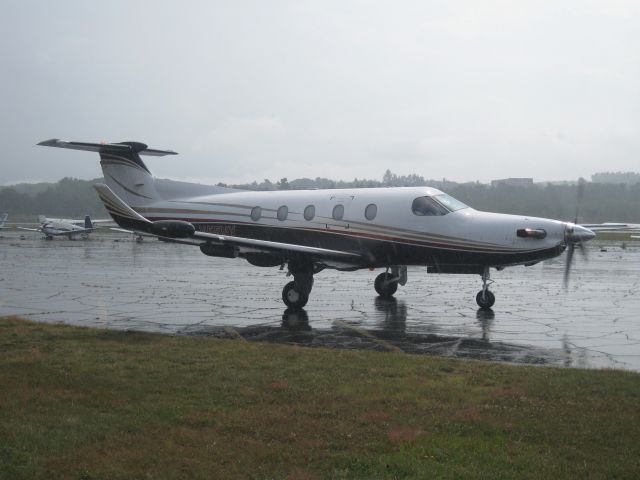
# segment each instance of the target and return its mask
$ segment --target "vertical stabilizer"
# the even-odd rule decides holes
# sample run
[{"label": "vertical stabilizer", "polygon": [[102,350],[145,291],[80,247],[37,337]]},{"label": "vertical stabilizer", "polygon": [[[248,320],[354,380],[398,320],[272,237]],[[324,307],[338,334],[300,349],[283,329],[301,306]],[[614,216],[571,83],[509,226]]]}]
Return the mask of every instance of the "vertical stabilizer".
[{"label": "vertical stabilizer", "polygon": [[116,145],[128,145],[130,149],[112,148],[110,144],[103,146],[99,152],[101,165],[106,183],[112,191],[129,204],[139,206],[147,204],[158,199],[158,193],[154,184],[154,179],[150,171],[140,157],[139,153],[147,148],[145,144],[134,142],[124,142]]}]

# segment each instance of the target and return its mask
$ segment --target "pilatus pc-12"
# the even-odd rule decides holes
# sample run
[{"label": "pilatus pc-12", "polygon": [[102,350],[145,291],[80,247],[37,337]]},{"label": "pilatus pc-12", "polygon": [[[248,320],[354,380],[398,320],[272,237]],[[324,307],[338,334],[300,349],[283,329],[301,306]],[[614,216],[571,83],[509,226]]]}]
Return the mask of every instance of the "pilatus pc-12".
[{"label": "pilatus pc-12", "polygon": [[174,151],[151,149],[139,142],[103,143],[69,142],[51,138],[38,145],[98,152],[106,184],[95,185],[98,194],[111,216],[120,227],[199,247],[205,255],[232,258],[244,258],[254,266],[287,268],[293,280],[285,285],[282,294],[283,301],[289,308],[301,308],[307,303],[313,284],[314,275],[326,268],[348,271],[381,268],[386,270],[375,278],[375,290],[383,297],[391,297],[407,280],[407,266],[426,266],[429,273],[479,274],[482,279],[482,288],[475,297],[480,308],[491,308],[496,296],[489,290],[490,270],[519,265],[528,266],[559,255],[568,248],[565,276],[567,280],[575,246],[594,237],[591,230],[569,222],[478,211],[440,191],[429,187],[378,188],[255,192],[155,179],[140,156],[175,155]]}]

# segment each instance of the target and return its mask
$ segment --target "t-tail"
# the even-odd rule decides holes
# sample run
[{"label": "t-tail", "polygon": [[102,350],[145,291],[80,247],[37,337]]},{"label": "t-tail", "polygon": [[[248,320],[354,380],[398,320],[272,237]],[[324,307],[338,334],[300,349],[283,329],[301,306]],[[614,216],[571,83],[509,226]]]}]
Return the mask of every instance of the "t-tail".
[{"label": "t-tail", "polygon": [[140,206],[151,203],[159,198],[154,179],[150,171],[142,160],[140,155],[156,156],[173,155],[178,153],[170,150],[161,150],[151,149],[145,144],[137,142],[103,143],[69,142],[56,139],[51,139],[39,143],[37,145],[78,150],[93,151],[99,153],[101,165],[105,181],[109,188],[128,204]]}]

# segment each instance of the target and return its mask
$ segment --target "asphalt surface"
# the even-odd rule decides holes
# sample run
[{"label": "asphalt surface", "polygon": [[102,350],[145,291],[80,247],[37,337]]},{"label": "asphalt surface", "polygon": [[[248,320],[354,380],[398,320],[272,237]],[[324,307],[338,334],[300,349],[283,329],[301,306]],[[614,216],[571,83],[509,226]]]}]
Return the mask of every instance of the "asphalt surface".
[{"label": "asphalt surface", "polygon": [[343,273],[327,270],[317,273],[311,298],[304,311],[287,312],[281,299],[281,289],[289,279],[276,268],[254,268],[241,259],[219,259],[205,256],[195,247],[164,243],[149,238],[139,245],[126,235],[93,234],[89,240],[41,239],[39,235],[2,231],[0,241],[0,315],[19,315],[38,321],[177,334],[198,335],[339,348],[368,349],[471,358],[520,363],[590,368],[619,368],[640,371],[640,242],[593,242],[588,245],[589,263],[577,254],[568,292],[562,288],[564,256],[532,267],[516,267],[492,273],[496,303],[492,311],[478,310],[474,298],[482,283],[476,275],[428,275],[425,268],[409,268],[409,283],[399,289],[395,300],[385,302],[376,296],[372,282],[380,271]]}]

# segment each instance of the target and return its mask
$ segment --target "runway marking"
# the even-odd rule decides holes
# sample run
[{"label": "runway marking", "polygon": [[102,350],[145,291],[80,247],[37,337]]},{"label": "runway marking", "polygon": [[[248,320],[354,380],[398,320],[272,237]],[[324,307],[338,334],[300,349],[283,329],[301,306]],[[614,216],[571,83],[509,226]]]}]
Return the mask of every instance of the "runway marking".
[{"label": "runway marking", "polygon": [[364,337],[365,337],[384,347],[388,350],[397,353],[405,353],[402,349],[384,340],[377,337],[370,332],[366,330],[356,326],[352,325],[340,320],[336,320],[332,323],[344,329],[353,331]]}]

